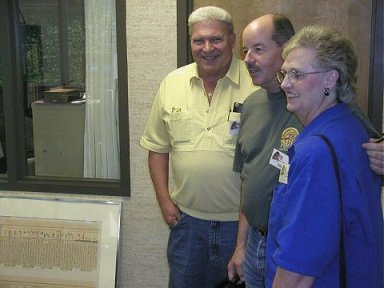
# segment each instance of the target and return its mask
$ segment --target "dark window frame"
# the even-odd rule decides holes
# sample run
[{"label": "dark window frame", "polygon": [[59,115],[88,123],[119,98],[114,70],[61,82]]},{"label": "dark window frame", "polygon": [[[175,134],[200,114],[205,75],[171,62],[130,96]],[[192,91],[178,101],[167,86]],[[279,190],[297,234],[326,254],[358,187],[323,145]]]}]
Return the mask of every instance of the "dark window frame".
[{"label": "dark window frame", "polygon": [[17,1],[11,0],[0,0],[0,52],[2,56],[3,82],[3,92],[6,146],[7,150],[7,174],[0,176],[0,190],[62,193],[116,196],[130,196],[129,136],[128,101],[128,79],[126,33],[126,0],[115,0],[116,9],[117,49],[118,64],[119,120],[120,166],[120,180],[115,180],[80,178],[70,178],[27,176],[27,168],[25,146],[23,95],[22,65],[18,24],[19,20]]},{"label": "dark window frame", "polygon": [[[368,97],[368,109],[367,113],[373,124],[378,131],[383,131],[383,106],[384,72],[384,49],[383,45],[384,25],[384,9],[382,0],[372,0],[372,6],[371,29],[370,58],[369,78]],[[190,53],[187,20],[189,15],[193,10],[193,0],[177,1],[177,25],[178,29],[177,36],[177,44],[178,48],[177,63],[178,67],[191,63],[193,60]]]},{"label": "dark window frame", "polygon": [[384,37],[384,6],[382,0],[372,0],[372,7],[371,33],[370,54],[371,55],[370,62],[368,100],[368,115],[375,127],[380,131],[384,130],[383,124],[384,102],[383,104],[384,86],[384,47],[383,43]]}]

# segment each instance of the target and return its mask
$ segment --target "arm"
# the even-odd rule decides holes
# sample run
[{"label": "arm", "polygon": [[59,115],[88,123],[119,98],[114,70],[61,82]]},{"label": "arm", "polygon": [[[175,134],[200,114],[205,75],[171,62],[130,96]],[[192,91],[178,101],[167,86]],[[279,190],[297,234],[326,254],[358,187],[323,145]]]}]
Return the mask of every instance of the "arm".
[{"label": "arm", "polygon": [[229,280],[232,280],[236,275],[239,276],[240,280],[244,280],[243,263],[244,265],[247,244],[249,224],[245,216],[242,211],[242,204],[240,204],[239,221],[239,225],[238,230],[236,247],[231,259],[227,266]]},{"label": "arm", "polygon": [[371,138],[368,143],[363,144],[363,146],[366,150],[369,157],[370,165],[372,170],[379,175],[384,175],[384,143],[374,143],[380,139],[373,139],[380,137],[380,133],[376,130],[374,126],[367,116],[362,110],[362,109],[354,104],[350,104],[349,107],[354,116],[358,118],[365,128],[368,134]]},{"label": "arm", "polygon": [[363,143],[363,148],[365,148],[369,158],[370,164],[370,166],[372,170],[373,171],[379,175],[384,175],[384,142],[376,143],[375,142],[379,140],[377,139],[373,139],[371,138],[368,143]]},{"label": "arm", "polygon": [[278,267],[273,283],[272,287],[275,288],[310,288],[314,282],[315,277],[306,276],[285,270],[279,267]]},{"label": "arm", "polygon": [[149,169],[151,177],[154,187],[156,194],[157,199],[165,221],[169,225],[175,225],[180,218],[181,211],[178,208],[172,201],[169,195],[168,181],[169,175],[169,153],[158,153],[153,151],[149,151],[148,159]]}]

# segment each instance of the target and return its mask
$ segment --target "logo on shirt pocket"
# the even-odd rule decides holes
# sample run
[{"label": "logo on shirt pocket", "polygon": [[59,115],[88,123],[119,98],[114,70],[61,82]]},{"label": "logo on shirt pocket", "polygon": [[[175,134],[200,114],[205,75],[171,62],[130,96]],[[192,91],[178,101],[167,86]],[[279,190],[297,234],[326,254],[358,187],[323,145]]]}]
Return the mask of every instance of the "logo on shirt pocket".
[{"label": "logo on shirt pocket", "polygon": [[171,135],[175,143],[191,143],[193,138],[193,113],[188,111],[181,111],[181,109],[179,110],[173,110],[174,113],[171,113],[170,117]]}]

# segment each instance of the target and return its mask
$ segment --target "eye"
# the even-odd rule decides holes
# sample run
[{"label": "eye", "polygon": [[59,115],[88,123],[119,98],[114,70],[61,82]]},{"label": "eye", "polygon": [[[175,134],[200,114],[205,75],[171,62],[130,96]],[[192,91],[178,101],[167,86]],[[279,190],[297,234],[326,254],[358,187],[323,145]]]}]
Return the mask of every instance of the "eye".
[{"label": "eye", "polygon": [[288,73],[289,78],[297,80],[298,78],[302,73],[299,72],[295,70],[290,70]]},{"label": "eye", "polygon": [[256,46],[252,48],[252,51],[253,53],[261,55],[262,54],[265,52],[265,48],[261,46]]},{"label": "eye", "polygon": [[192,39],[192,44],[197,45],[201,45],[203,42],[203,40],[201,39]]},{"label": "eye", "polygon": [[219,43],[223,41],[223,38],[221,37],[214,37],[213,39],[212,37],[212,42],[215,43]]}]

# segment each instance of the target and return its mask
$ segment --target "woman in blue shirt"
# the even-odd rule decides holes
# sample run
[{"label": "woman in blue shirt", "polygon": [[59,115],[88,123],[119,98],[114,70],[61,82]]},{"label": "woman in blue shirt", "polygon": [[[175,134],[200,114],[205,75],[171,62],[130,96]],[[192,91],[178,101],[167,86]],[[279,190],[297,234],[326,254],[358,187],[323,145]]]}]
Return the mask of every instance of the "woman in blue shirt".
[{"label": "woman in blue shirt", "polygon": [[[351,41],[338,31],[326,27],[312,26],[301,29],[286,45],[283,51],[284,63],[281,71],[277,73],[277,78],[286,94],[288,111],[293,112],[303,124],[305,128],[289,151],[289,162],[283,166],[279,185],[274,193],[270,213],[267,243],[267,268],[266,283],[267,287],[340,287],[339,258],[340,254],[341,218],[344,226],[344,244],[347,287],[360,287],[383,288],[383,216],[380,203],[381,187],[381,179],[370,170],[368,157],[361,145],[368,141],[368,136],[360,123],[351,113],[347,106],[353,99],[355,91],[357,60]],[[330,148],[322,138],[324,136],[329,139],[337,157],[338,169],[334,164]],[[342,209],[340,205],[339,184],[341,183]],[[337,180],[335,168],[340,172],[340,181]]]}]

